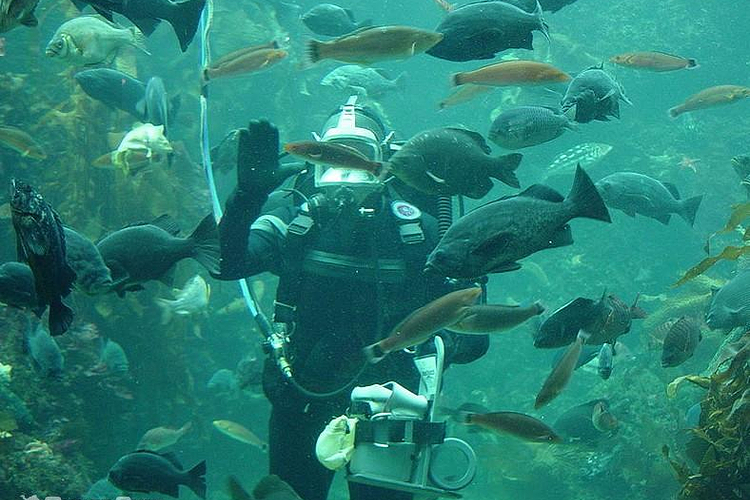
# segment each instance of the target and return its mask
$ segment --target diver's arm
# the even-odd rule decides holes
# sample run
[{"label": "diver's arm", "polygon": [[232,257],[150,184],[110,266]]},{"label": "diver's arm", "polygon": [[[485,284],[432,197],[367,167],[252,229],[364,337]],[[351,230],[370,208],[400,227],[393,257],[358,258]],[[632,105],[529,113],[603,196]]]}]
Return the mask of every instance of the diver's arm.
[{"label": "diver's arm", "polygon": [[278,232],[264,230],[262,225],[256,230],[250,226],[255,224],[261,214],[262,208],[270,193],[291,173],[288,169],[280,167],[278,160],[279,139],[278,128],[266,121],[251,121],[246,129],[239,130],[237,169],[237,187],[227,201],[224,214],[219,224],[219,233],[221,253],[221,261],[220,274],[213,276],[218,279],[233,280],[270,270],[284,235]]}]

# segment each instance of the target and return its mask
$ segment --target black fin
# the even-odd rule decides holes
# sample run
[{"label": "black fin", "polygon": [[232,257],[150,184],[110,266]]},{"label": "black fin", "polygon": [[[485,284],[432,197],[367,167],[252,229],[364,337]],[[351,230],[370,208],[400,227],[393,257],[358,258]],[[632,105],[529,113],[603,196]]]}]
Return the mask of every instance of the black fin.
[{"label": "black fin", "polygon": [[206,463],[205,460],[197,464],[186,473],[189,481],[186,485],[199,497],[205,500],[206,496],[206,483],[205,479],[206,471]]},{"label": "black fin", "polygon": [[253,500],[252,496],[245,490],[239,481],[235,476],[230,476],[227,480],[227,487],[231,500]]},{"label": "black fin", "polygon": [[38,26],[38,21],[34,14],[33,10],[32,12],[27,13],[25,17],[24,18],[20,20],[20,25],[21,24],[27,27],[34,27]]},{"label": "black fin", "polygon": [[668,225],[670,221],[671,217],[671,215],[667,213],[668,214],[664,214],[656,215],[653,218],[664,225]]},{"label": "black fin", "polygon": [[188,238],[194,242],[192,257],[211,273],[219,273],[220,250],[218,229],[213,214],[209,214],[202,220],[193,232]]},{"label": "black fin", "polygon": [[582,217],[589,218],[606,222],[612,222],[608,210],[597,189],[588,175],[578,163],[572,188],[566,200],[574,206],[574,213],[573,217]]},{"label": "black fin", "polygon": [[522,267],[520,263],[514,261],[512,262],[507,262],[499,264],[491,268],[488,272],[491,273],[495,273],[510,272],[518,270]]},{"label": "black fin", "polygon": [[510,154],[492,158],[493,163],[491,169],[487,174],[512,187],[519,188],[520,184],[515,172],[521,162],[523,155],[519,153],[512,153]]},{"label": "black fin", "polygon": [[74,314],[72,309],[67,306],[59,299],[56,303],[50,304],[49,317],[49,328],[51,336],[58,336],[64,334],[68,329],[72,323]]},{"label": "black fin", "polygon": [[698,195],[700,196],[693,197],[683,201],[681,201],[681,209],[679,214],[685,221],[689,223],[691,227],[694,225],[695,218],[699,207],[702,201],[703,195]]},{"label": "black fin", "polygon": [[171,24],[179,41],[182,52],[185,52],[195,35],[205,4],[205,0],[189,0],[176,4],[174,11],[175,15],[166,20]]}]

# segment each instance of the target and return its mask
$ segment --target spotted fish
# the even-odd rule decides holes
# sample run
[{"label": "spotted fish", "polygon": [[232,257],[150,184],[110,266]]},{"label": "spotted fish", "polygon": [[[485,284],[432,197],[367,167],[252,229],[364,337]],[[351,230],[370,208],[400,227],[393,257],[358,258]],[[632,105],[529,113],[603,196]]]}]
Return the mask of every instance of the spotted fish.
[{"label": "spotted fish", "polygon": [[547,170],[548,175],[564,174],[569,172],[573,172],[578,164],[584,167],[588,167],[598,162],[612,150],[613,146],[603,143],[595,143],[591,142],[577,145],[557,155],[548,167]]}]

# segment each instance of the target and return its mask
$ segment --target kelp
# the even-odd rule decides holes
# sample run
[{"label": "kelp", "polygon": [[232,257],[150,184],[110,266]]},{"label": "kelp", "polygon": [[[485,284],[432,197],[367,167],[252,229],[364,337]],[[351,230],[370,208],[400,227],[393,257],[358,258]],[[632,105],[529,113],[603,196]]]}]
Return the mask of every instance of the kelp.
[{"label": "kelp", "polygon": [[712,257],[708,257],[704,259],[695,266],[689,269],[677,282],[673,284],[673,287],[677,287],[682,285],[688,281],[702,274],[716,263],[722,260],[736,260],[740,257],[746,254],[750,254],[750,245],[740,246],[741,247],[729,246],[725,247],[719,255]]}]

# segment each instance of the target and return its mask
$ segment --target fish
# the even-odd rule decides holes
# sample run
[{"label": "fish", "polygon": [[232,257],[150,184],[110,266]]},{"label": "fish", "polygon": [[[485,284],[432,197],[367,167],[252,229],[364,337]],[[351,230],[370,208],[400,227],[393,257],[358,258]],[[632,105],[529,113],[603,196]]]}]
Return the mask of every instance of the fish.
[{"label": "fish", "polygon": [[597,430],[604,433],[616,431],[619,426],[619,422],[609,410],[608,406],[603,402],[599,402],[594,405],[591,419],[594,426]]},{"label": "fish", "polygon": [[555,311],[542,322],[534,336],[534,346],[538,348],[554,348],[563,347],[575,341],[580,330],[588,334],[587,344],[595,345],[609,343],[614,344],[618,337],[629,332],[632,324],[632,320],[646,317],[646,313],[637,306],[638,296],[630,307],[617,297],[605,291],[598,301],[591,299],[579,297],[567,303]]},{"label": "fish", "polygon": [[26,264],[18,262],[7,262],[0,265],[0,302],[9,306],[21,309],[31,310],[40,318],[46,307],[40,307],[34,284],[34,276],[29,266]]},{"label": "fish", "polygon": [[106,478],[102,478],[91,485],[87,492],[82,495],[81,500],[99,500],[112,498],[115,499],[118,497],[122,496],[122,491],[111,484]]},{"label": "fish", "polygon": [[655,51],[643,51],[641,52],[629,52],[612,56],[609,60],[611,63],[632,68],[658,72],[668,72],[683,69],[695,69],[699,67],[696,59],[684,57],[663,52]]},{"label": "fish", "polygon": [[111,274],[94,243],[84,236],[69,227],[63,227],[66,244],[66,260],[77,276],[73,286],[91,296],[108,292],[112,284]]},{"label": "fish", "polygon": [[455,89],[455,90],[438,104],[438,108],[441,110],[468,102],[479,95],[494,91],[493,87],[484,85],[464,84]]},{"label": "fish", "polygon": [[34,327],[29,320],[29,326],[26,333],[25,344],[26,349],[32,359],[35,369],[42,377],[58,379],[62,377],[65,362],[63,354],[58,344],[41,322],[37,322]]},{"label": "fish", "polygon": [[238,389],[238,381],[233,371],[228,369],[219,369],[214,373],[206,384],[206,388],[210,391],[218,393],[225,393],[234,394]]},{"label": "fish", "polygon": [[454,61],[493,59],[497,53],[514,48],[533,49],[533,31],[540,31],[549,40],[548,27],[542,15],[542,7],[537,3],[534,12],[527,12],[514,5],[500,1],[472,2],[459,7],[447,14],[436,28],[436,31],[443,34],[443,39],[426,52],[434,57]]},{"label": "fish", "polygon": [[177,443],[183,436],[189,432],[192,426],[192,422],[186,422],[181,428],[177,429],[166,427],[156,427],[149,430],[142,436],[137,446],[138,450],[152,451],[156,452],[173,445]]},{"label": "fish", "polygon": [[607,380],[610,378],[613,367],[613,347],[611,343],[603,343],[597,357],[597,372],[602,379]]},{"label": "fish", "polygon": [[561,102],[561,109],[563,113],[574,110],[574,120],[579,123],[587,123],[595,120],[602,121],[608,121],[611,115],[619,119],[620,115],[619,101],[623,101],[632,105],[631,101],[626,96],[623,88],[613,77],[599,66],[593,66],[579,73],[570,82]]},{"label": "fish", "polygon": [[6,48],[5,46],[6,42],[4,37],[0,37],[0,57],[4,57],[6,54]]},{"label": "fish", "polygon": [[456,73],[451,76],[451,82],[454,87],[469,83],[494,86],[521,86],[544,85],[555,83],[564,83],[571,80],[570,75],[547,63],[523,60],[507,60],[485,66],[476,70]]},{"label": "fish", "polygon": [[689,97],[683,103],[669,109],[668,113],[671,118],[675,118],[683,113],[706,109],[731,104],[750,97],[750,87],[734,85],[720,85],[707,88]]},{"label": "fish", "polygon": [[290,485],[275,475],[269,475],[260,480],[253,490],[253,497],[257,500],[303,500],[294,490]]},{"label": "fish", "polygon": [[452,278],[476,278],[489,273],[510,272],[521,268],[517,261],[543,249],[571,245],[573,241],[569,221],[574,218],[583,217],[611,223],[607,209],[592,181],[582,168],[578,166],[571,190],[566,199],[551,188],[541,185],[534,185],[517,195],[502,198],[486,204],[463,216],[451,225],[427,259],[425,270]]},{"label": "fish", "polygon": [[268,448],[268,444],[263,441],[251,431],[240,424],[229,420],[214,420],[213,425],[218,431],[227,436],[240,442],[254,446],[265,452]]},{"label": "fish", "polygon": [[464,334],[483,334],[503,331],[511,329],[521,324],[532,317],[540,315],[545,311],[541,303],[536,302],[527,307],[495,304],[476,304],[469,307],[463,318],[447,327],[448,330]]},{"label": "fish", "polygon": [[57,30],[47,45],[45,52],[45,56],[57,58],[75,65],[91,65],[101,63],[115,57],[120,48],[127,45],[135,47],[145,53],[150,54],[145,44],[145,37],[139,30],[133,27],[128,29],[122,28],[111,22],[106,21],[93,16],[82,16],[63,23]]},{"label": "fish", "polygon": [[162,308],[162,324],[167,324],[171,320],[173,313],[181,316],[187,316],[205,311],[208,306],[210,295],[210,287],[200,275],[195,275],[186,283],[183,289],[174,291],[176,298],[175,300],[157,298],[156,303]]},{"label": "fish", "polygon": [[[146,122],[155,126],[163,126],[163,134],[166,139],[169,129],[169,120],[172,113],[171,105],[163,81],[160,77],[156,76],[150,78],[146,84],[144,98],[137,106],[142,112]],[[171,152],[171,145],[169,152]]]},{"label": "fish", "polygon": [[455,7],[454,5],[450,3],[446,0],[434,0],[435,4],[439,7],[444,11],[447,12],[451,12]]},{"label": "fish", "polygon": [[284,144],[284,151],[292,155],[303,159],[312,163],[329,165],[334,167],[362,170],[377,174],[382,167],[381,162],[373,161],[358,150],[353,147],[332,142],[309,140],[307,141],[292,142]]},{"label": "fish", "polygon": [[349,9],[343,8],[337,5],[328,3],[321,3],[312,8],[299,17],[302,22],[309,30],[318,35],[337,37],[350,33],[360,28],[368,26],[373,23],[369,20],[361,23],[357,23],[353,12]]},{"label": "fish", "polygon": [[711,330],[722,329],[728,330],[732,328],[750,326],[750,270],[746,270],[739,273],[720,288],[712,290],[712,298],[705,319],[708,326]]},{"label": "fish", "polygon": [[33,187],[19,180],[11,179],[11,202],[12,220],[16,236],[19,260],[27,262],[34,276],[34,284],[40,308],[49,305],[49,317],[48,322],[50,331],[53,336],[61,335],[68,329],[73,319],[73,311],[61,300],[68,295],[76,278],[76,274],[67,262],[65,236],[62,223],[58,214]]},{"label": "fish", "polygon": [[480,414],[482,413],[466,413],[462,416],[461,423],[479,426],[492,431],[503,433],[507,433],[525,440],[538,443],[561,443],[562,439],[554,430],[538,419],[522,413],[506,411]]},{"label": "fish", "polygon": [[442,296],[415,310],[393,328],[387,337],[364,348],[363,352],[370,363],[376,363],[383,359],[389,353],[423,343],[439,330],[452,325],[465,318],[474,303],[482,292],[481,288],[473,287],[454,291]]},{"label": "fish", "polygon": [[106,154],[94,161],[94,166],[102,168],[116,168],[122,170],[127,175],[136,175],[143,172],[151,167],[162,163],[170,158],[174,151],[172,146],[164,134],[164,125],[154,125],[150,123],[137,123],[123,138],[115,151]]},{"label": "fish", "polygon": [[108,474],[109,481],[115,486],[125,491],[149,493],[156,492],[177,498],[179,494],[179,485],[188,486],[199,498],[206,500],[206,485],[205,481],[206,467],[206,461],[201,461],[190,470],[184,471],[174,455],[168,454],[160,454],[151,451],[141,450],[123,456],[113,465]]},{"label": "fish", "polygon": [[524,156],[517,153],[492,157],[490,148],[481,134],[467,129],[451,127],[444,127],[424,131],[410,138],[389,160],[387,164],[388,170],[401,181],[427,194],[442,195],[451,195],[460,194],[475,199],[480,199],[492,189],[493,184],[490,178],[495,178],[512,187],[521,187],[515,172]]},{"label": "fish", "polygon": [[617,172],[597,181],[596,186],[608,206],[622,211],[632,218],[637,214],[652,218],[665,225],[669,223],[672,214],[678,214],[692,227],[697,213],[703,198],[703,194],[685,200],[681,199],[680,193],[673,184],[660,181],[643,174],[632,172]]},{"label": "fish", "polygon": [[382,61],[393,60],[403,60],[425,51],[439,42],[443,38],[443,34],[406,26],[390,25],[363,28],[330,41],[309,40],[307,46],[307,57],[309,62],[313,64],[323,59],[331,59],[346,63],[367,65]]},{"label": "fish", "polygon": [[98,13],[109,21],[113,21],[113,13],[120,14],[127,18],[146,35],[151,35],[162,19],[171,24],[179,42],[181,50],[185,52],[195,35],[205,4],[207,0],[189,0],[178,2],[167,0],[71,0],[81,11],[88,4]]},{"label": "fish", "polygon": [[110,339],[102,339],[97,368],[102,372],[110,374],[126,374],[129,370],[129,361],[123,348],[116,342]]},{"label": "fish", "polygon": [[574,170],[578,164],[585,168],[594,165],[610,152],[614,148],[611,145],[602,143],[581,143],[557,155],[547,168],[548,174],[552,174],[565,173],[570,170]]},{"label": "fish", "polygon": [[543,106],[521,106],[500,113],[492,123],[488,136],[492,142],[503,148],[514,150],[537,145],[551,141],[560,136],[568,129],[575,129],[574,123],[564,114],[554,108]]},{"label": "fish", "polygon": [[539,2],[542,6],[545,11],[557,12],[565,6],[573,4],[577,0],[539,0]]},{"label": "fish", "polygon": [[35,14],[35,10],[40,0],[0,0],[0,33],[5,33],[18,26],[35,27],[39,24]]},{"label": "fish", "polygon": [[571,378],[582,351],[583,346],[587,339],[587,335],[579,332],[575,340],[567,349],[565,353],[546,379],[535,400],[534,408],[538,409],[547,404],[557,397],[567,385]]},{"label": "fish", "polygon": [[146,85],[139,80],[123,72],[109,68],[95,68],[81,71],[75,74],[74,78],[86,94],[112,108],[123,110],[142,122],[146,120],[144,110],[139,104],[145,100],[146,90]]},{"label": "fish", "polygon": [[47,154],[41,145],[28,134],[22,130],[11,126],[0,126],[0,146],[3,146],[19,153],[22,157],[34,160],[43,160],[47,158]]},{"label": "fish", "polygon": [[267,44],[254,46],[237,50],[230,53],[222,57],[207,67],[203,69],[202,76],[204,82],[206,82],[220,78],[227,78],[256,72],[267,69],[285,59],[288,55],[287,51],[279,48],[275,41]]},{"label": "fish", "polygon": [[702,337],[699,324],[694,318],[684,316],[674,323],[665,337],[662,349],[661,363],[662,367],[675,367],[680,365],[688,359],[692,357]]},{"label": "fish", "polygon": [[[612,436],[612,431],[601,430],[594,425],[594,417],[595,413],[599,415],[606,413],[610,415],[609,410],[610,403],[607,399],[599,398],[571,407],[561,414],[553,424],[554,429],[569,443],[577,443],[589,445],[595,445],[602,440]],[[597,420],[604,429],[612,423],[612,420],[607,417],[603,418],[597,416]]]},{"label": "fish", "polygon": [[396,79],[391,80],[381,68],[364,67],[357,65],[344,65],[336,68],[323,77],[321,81],[321,85],[331,87],[338,90],[352,91],[360,95],[374,98],[383,96],[391,92],[402,88],[404,84],[405,74],[401,73]]},{"label": "fish", "polygon": [[107,235],[96,244],[106,264],[110,268],[114,282],[111,289],[120,296],[124,296],[125,292],[143,290],[142,283],[151,280],[163,279],[172,267],[179,261],[186,258],[193,258],[211,273],[218,273],[219,248],[216,224],[212,214],[203,219],[190,236],[183,238],[177,237],[173,229],[166,230],[159,225],[165,225],[166,217],[161,217],[152,223],[140,223],[129,226]]}]

